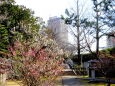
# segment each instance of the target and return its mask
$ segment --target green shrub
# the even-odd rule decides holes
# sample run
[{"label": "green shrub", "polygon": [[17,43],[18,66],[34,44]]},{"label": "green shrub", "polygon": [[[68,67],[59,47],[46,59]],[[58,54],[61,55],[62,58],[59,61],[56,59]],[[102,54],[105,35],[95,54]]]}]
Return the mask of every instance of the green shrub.
[{"label": "green shrub", "polygon": [[7,51],[7,47],[9,43],[8,33],[7,28],[2,25],[0,25],[0,51],[5,52]]},{"label": "green shrub", "polygon": [[115,47],[111,48],[109,48],[99,51],[102,52],[112,55],[113,54],[115,54]]}]

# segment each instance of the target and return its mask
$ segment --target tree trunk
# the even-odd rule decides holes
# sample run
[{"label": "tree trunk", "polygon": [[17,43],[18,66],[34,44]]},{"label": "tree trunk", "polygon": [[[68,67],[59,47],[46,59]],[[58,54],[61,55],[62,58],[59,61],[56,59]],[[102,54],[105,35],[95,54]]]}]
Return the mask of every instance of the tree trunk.
[{"label": "tree trunk", "polygon": [[97,10],[96,15],[96,57],[99,58],[98,56],[99,54],[99,17],[97,5],[96,6],[96,12]]},{"label": "tree trunk", "polygon": [[110,79],[108,79],[107,82],[107,86],[111,86]]},{"label": "tree trunk", "polygon": [[77,18],[78,16],[77,23],[77,35],[78,33],[77,38],[77,44],[78,56],[78,57],[79,62],[81,60],[80,55],[80,35],[79,26],[80,28],[79,19],[79,11],[78,0],[77,1]]}]

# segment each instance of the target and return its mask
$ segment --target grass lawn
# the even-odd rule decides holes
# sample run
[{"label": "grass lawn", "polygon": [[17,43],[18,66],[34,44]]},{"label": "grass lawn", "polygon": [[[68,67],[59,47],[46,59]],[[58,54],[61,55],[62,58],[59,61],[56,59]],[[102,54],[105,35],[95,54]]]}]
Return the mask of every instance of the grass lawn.
[{"label": "grass lawn", "polygon": [[[22,81],[12,80],[7,80],[6,85],[4,86],[23,86],[21,82]],[[56,82],[56,86],[62,86],[62,82],[60,77],[58,78],[57,78]]]},{"label": "grass lawn", "polygon": [[[22,86],[21,81],[18,81],[8,80],[5,86]],[[85,80],[80,80],[81,83],[82,81],[85,85],[86,86],[106,86],[106,84],[102,83],[86,83],[89,81]],[[57,81],[56,86],[62,86],[60,80],[60,78],[58,78]],[[115,84],[111,84],[111,86],[115,86]]]},{"label": "grass lawn", "polygon": [[17,81],[9,80],[7,81],[5,86],[22,86],[22,85],[21,81]]},{"label": "grass lawn", "polygon": [[[88,83],[89,80],[82,80],[80,81],[86,84],[85,86],[106,86],[106,83]],[[115,86],[115,84],[111,84],[111,86]]]}]

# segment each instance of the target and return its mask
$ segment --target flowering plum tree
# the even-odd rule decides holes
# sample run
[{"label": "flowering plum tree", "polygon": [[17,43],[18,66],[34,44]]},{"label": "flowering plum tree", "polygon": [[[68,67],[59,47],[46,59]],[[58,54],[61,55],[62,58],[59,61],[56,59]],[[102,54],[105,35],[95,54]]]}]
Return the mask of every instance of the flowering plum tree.
[{"label": "flowering plum tree", "polygon": [[6,81],[7,77],[7,75],[10,71],[9,70],[11,69],[11,65],[8,59],[2,58],[0,58],[0,86],[5,86]]},{"label": "flowering plum tree", "polygon": [[43,44],[43,41],[41,45],[42,38],[40,42],[39,40],[39,43],[34,42],[34,43],[31,44],[30,42],[26,43],[22,43],[17,41],[13,44],[15,45],[9,48],[10,52],[10,55],[9,55],[13,61],[12,66],[14,70],[14,72],[12,73],[14,73],[20,77],[22,79],[24,86],[54,86],[54,83],[51,82],[54,82],[56,78],[61,72],[63,68],[61,65],[62,61],[63,63],[63,58],[61,58],[63,53],[59,51],[55,45],[56,44],[52,42],[54,41],[48,40],[50,41],[46,40],[46,44],[48,42],[47,46]]},{"label": "flowering plum tree", "polygon": [[11,65],[9,61],[7,60],[9,59],[1,58],[0,59],[0,74],[3,74],[9,72],[10,68],[11,70]]}]

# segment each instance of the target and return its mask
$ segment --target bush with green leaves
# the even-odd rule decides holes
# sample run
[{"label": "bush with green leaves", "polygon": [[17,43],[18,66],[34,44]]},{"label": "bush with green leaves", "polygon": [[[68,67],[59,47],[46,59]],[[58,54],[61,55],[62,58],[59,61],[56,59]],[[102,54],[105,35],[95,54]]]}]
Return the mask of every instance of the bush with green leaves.
[{"label": "bush with green leaves", "polygon": [[0,25],[0,52],[6,52],[7,50],[7,49],[9,42],[9,38],[8,35],[9,37],[8,33],[7,28],[2,25]]}]

